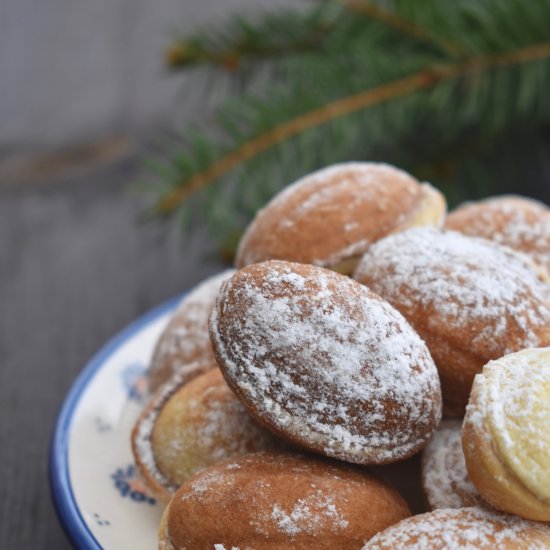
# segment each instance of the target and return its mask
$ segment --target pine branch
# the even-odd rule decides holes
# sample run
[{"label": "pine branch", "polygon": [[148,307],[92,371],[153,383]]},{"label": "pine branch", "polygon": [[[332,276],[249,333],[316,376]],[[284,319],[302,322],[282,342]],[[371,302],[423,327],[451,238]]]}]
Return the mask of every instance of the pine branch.
[{"label": "pine branch", "polygon": [[420,26],[401,16],[395,12],[385,9],[367,0],[335,0],[347,9],[361,14],[373,19],[377,20],[403,33],[407,34],[416,39],[422,41],[435,45],[436,47],[453,56],[464,56],[466,53],[462,47],[449,41],[439,37],[425,28]]},{"label": "pine branch", "polygon": [[188,180],[180,182],[174,190],[159,201],[156,208],[158,213],[165,215],[177,209],[188,196],[223,176],[237,166],[247,161],[268,149],[300,133],[323,124],[334,119],[423,89],[432,88],[442,81],[456,78],[467,75],[471,77],[478,73],[494,68],[530,62],[550,57],[550,42],[496,55],[474,57],[464,62],[435,66],[389,83],[330,103],[321,108],[304,114],[277,126],[271,130],[252,139],[215,162],[205,170],[198,173]]},{"label": "pine branch", "polygon": [[316,50],[326,36],[338,22],[341,11],[335,10],[333,6],[324,5],[314,9],[310,9],[300,13],[294,12],[290,15],[286,11],[279,14],[267,14],[261,22],[255,25],[238,16],[223,31],[211,32],[203,31],[176,41],[168,48],[165,55],[167,64],[172,70],[208,64],[232,70],[237,69],[244,61],[256,60],[280,59],[292,55],[297,55]]},{"label": "pine branch", "polygon": [[263,134],[252,139],[214,163],[207,169],[197,174],[187,181],[180,182],[175,190],[160,201],[157,206],[157,211],[161,214],[168,214],[177,208],[188,196],[221,177],[237,166],[260,154],[270,148],[302,132],[359,109],[365,108],[417,90],[431,84],[432,73],[422,71],[411,76],[331,103],[321,108],[302,115],[282,124]]},{"label": "pine branch", "polygon": [[[186,128],[175,150],[162,165],[152,210],[156,216],[181,215],[186,225],[200,215],[219,241],[230,235],[233,243],[254,212],[285,184],[323,165],[353,159],[386,160],[424,177],[432,178],[455,200],[471,192],[473,177],[479,178],[479,189],[493,189],[484,162],[493,157],[504,137],[520,125],[532,137],[543,124],[550,124],[550,106],[546,92],[550,85],[550,0],[527,4],[522,0],[461,0],[446,2],[439,0],[329,0],[316,9],[298,13],[279,13],[203,32],[190,37],[199,41],[204,63],[211,66],[214,90],[219,82],[239,84],[217,108],[205,131]],[[240,71],[222,72],[217,70],[226,53],[237,51],[236,62],[224,64]],[[316,36],[318,22],[333,22]],[[314,36],[311,46],[302,39]],[[202,64],[200,54],[191,63]]]}]

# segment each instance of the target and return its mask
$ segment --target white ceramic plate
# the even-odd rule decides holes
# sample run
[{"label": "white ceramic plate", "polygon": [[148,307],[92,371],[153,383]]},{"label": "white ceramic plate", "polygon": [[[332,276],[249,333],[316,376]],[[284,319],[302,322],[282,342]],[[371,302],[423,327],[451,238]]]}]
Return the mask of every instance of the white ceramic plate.
[{"label": "white ceramic plate", "polygon": [[137,416],[144,405],[146,384],[145,371],[158,336],[166,325],[171,313],[182,298],[178,297],[146,314],[114,338],[90,361],[72,387],[64,402],[55,428],[50,451],[50,483],[54,502],[61,522],[68,536],[76,548],[88,550],[150,550],[157,547],[157,530],[163,506],[149,495],[136,475],[130,445],[130,433]]}]

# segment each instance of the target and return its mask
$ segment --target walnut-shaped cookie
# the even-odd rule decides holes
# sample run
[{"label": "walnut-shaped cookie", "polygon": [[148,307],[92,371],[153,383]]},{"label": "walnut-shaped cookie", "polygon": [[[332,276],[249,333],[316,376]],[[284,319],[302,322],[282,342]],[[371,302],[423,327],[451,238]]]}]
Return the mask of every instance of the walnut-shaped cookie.
[{"label": "walnut-shaped cookie", "polygon": [[498,509],[533,520],[550,522],[550,348],[523,350],[488,363],[475,379],[463,427],[463,447],[469,476],[483,497]]},{"label": "walnut-shaped cookie", "polygon": [[384,300],[356,281],[332,271],[314,266],[280,261],[268,261],[243,268],[223,285],[211,316],[210,330],[217,361],[229,385],[256,419],[276,434],[306,449],[347,461],[365,464],[380,464],[394,462],[411,456],[424,446],[437,425],[441,414],[440,383],[434,363],[424,343],[400,313]]},{"label": "walnut-shaped cookie", "polygon": [[527,347],[550,345],[550,286],[535,265],[524,255],[485,239],[469,237],[456,232],[424,227],[408,230],[385,238],[373,245],[361,261],[353,277],[387,300],[402,313],[425,341],[438,368],[442,386],[445,414],[463,417],[474,377],[488,361]]},{"label": "walnut-shaped cookie", "polygon": [[407,504],[397,492],[365,469],[311,456],[292,454],[258,453],[244,456],[203,470],[179,489],[168,506],[163,518],[159,532],[159,548],[170,550],[186,548],[197,550],[239,549],[270,550],[288,549],[299,550],[326,550],[333,549],[360,550],[364,542],[378,532],[410,515]]},{"label": "walnut-shaped cookie", "polygon": [[399,549],[418,550],[524,550],[544,549],[550,547],[550,527],[542,524],[483,508],[468,507],[456,509],[438,509],[426,514],[417,515],[404,520],[376,535],[361,550],[395,550]]},{"label": "walnut-shaped cookie", "polygon": [[454,230],[470,236],[485,238],[526,254],[537,264],[550,273],[550,208],[538,201],[521,196],[506,195],[489,198],[481,201],[465,203],[450,213],[446,219],[445,224],[446,229]]},{"label": "walnut-shaped cookie", "polygon": [[259,211],[243,236],[237,252],[236,264],[239,268],[258,262],[275,259],[312,264],[332,269],[345,274],[351,274],[359,260],[370,244],[391,233],[419,225],[441,225],[447,208],[443,195],[429,184],[419,182],[408,173],[387,164],[360,162],[350,162],[327,167],[306,176],[283,190]]},{"label": "walnut-shaped cookie", "polygon": [[208,318],[217,297],[221,284],[233,275],[234,270],[227,270],[217,275],[208,278],[184,296],[159,339],[153,353],[149,368],[149,388],[154,391],[178,371],[194,368],[199,364],[206,370],[216,367],[208,332]]},{"label": "walnut-shaped cookie", "polygon": [[182,373],[176,374],[151,401],[138,420],[132,434],[132,444],[135,460],[142,478],[153,493],[163,501],[168,501],[180,485],[199,471],[226,459],[261,450],[284,448],[284,444],[255,422],[227,385],[219,369],[215,368],[190,380],[184,378]]}]

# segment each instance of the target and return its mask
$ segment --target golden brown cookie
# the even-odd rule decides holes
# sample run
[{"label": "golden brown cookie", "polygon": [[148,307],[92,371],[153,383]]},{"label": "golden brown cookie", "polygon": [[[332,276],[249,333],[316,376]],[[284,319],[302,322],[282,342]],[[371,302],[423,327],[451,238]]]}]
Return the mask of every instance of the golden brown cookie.
[{"label": "golden brown cookie", "polygon": [[525,197],[506,195],[504,196],[492,197],[482,201],[467,203],[461,206],[449,214],[445,223],[445,227],[471,236],[483,237],[524,253],[530,256],[533,261],[550,273],[550,209],[542,203]]},{"label": "golden brown cookie", "polygon": [[190,365],[200,363],[206,370],[216,366],[208,333],[208,318],[222,283],[233,275],[234,270],[227,270],[217,275],[209,278],[185,295],[159,339],[154,351],[149,368],[149,384],[151,391],[155,391],[160,385],[168,380],[172,375],[181,370],[185,370]]},{"label": "golden brown cookie", "polygon": [[426,514],[418,515],[404,520],[373,537],[362,550],[448,550],[543,550],[550,547],[550,526],[480,508],[471,507],[456,509],[439,509]]},{"label": "golden brown cookie", "polygon": [[276,261],[252,265],[239,271],[223,285],[210,322],[211,336],[218,363],[228,383],[253,416],[278,435],[306,449],[356,463],[389,463],[411,456],[424,446],[440,419],[441,401],[438,375],[426,346],[400,313],[374,293],[346,276],[315,266]]},{"label": "golden brown cookie", "polygon": [[461,508],[471,506],[488,506],[468,477],[462,446],[462,439],[461,432],[462,424],[460,420],[444,419],[423,452],[422,463],[422,484],[430,509],[447,508]]},{"label": "golden brown cookie", "polygon": [[543,281],[534,265],[526,256],[484,239],[473,238],[454,232],[425,227],[408,230],[388,237],[374,244],[364,256],[355,273],[355,278],[386,299],[402,313],[425,341],[438,368],[442,385],[445,415],[460,416],[464,414],[474,376],[490,360],[523,348],[550,344],[550,286]]},{"label": "golden brown cookie", "polygon": [[236,260],[237,268],[266,260],[277,259],[317,265],[330,268],[345,274],[351,274],[357,262],[371,243],[391,233],[413,226],[442,223],[446,209],[446,203],[442,194],[428,184],[419,182],[407,173],[392,166],[384,164],[354,162],[334,165],[306,176],[285,189],[261,210],[246,231],[239,245]]},{"label": "golden brown cookie", "polygon": [[525,350],[501,358],[486,365],[482,373],[476,376],[463,426],[463,446],[469,476],[483,497],[498,509],[534,520],[550,522],[550,348]]},{"label": "golden brown cookie", "polygon": [[372,474],[361,468],[309,456],[284,454],[260,453],[243,456],[204,470],[182,486],[171,501],[160,531],[159,547],[168,550],[182,549],[209,550],[221,548],[247,550],[319,550],[339,548],[349,550],[360,549],[363,543],[376,533],[410,515],[407,505],[399,494]]},{"label": "golden brown cookie", "polygon": [[162,500],[168,501],[179,486],[198,471],[226,459],[248,453],[269,449],[280,448],[284,445],[270,433],[257,425],[227,385],[217,367],[190,380],[182,380],[181,374],[176,374],[175,379],[168,382],[140,417],[132,434],[133,450],[140,474],[155,495]]}]

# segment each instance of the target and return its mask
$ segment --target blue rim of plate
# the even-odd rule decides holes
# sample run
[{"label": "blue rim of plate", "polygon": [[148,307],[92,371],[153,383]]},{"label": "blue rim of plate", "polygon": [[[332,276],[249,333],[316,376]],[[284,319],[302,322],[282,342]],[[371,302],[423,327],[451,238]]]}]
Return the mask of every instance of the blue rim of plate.
[{"label": "blue rim of plate", "polygon": [[104,550],[95,537],[83,518],[75,498],[69,473],[68,454],[69,435],[74,411],[87,387],[109,357],[137,332],[147,325],[176,307],[186,293],[184,293],[154,308],[123,329],[103,346],[86,365],[71,387],[63,403],[57,418],[51,441],[49,453],[49,481],[51,494],[58,518],[68,538],[76,548],[83,550]]}]

